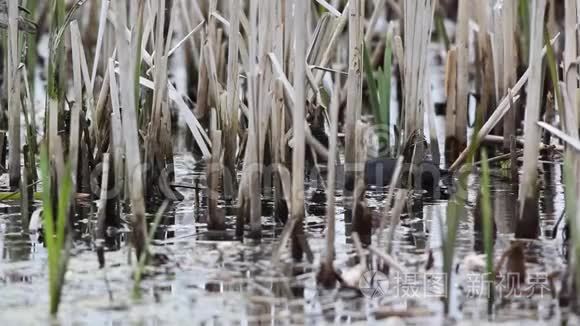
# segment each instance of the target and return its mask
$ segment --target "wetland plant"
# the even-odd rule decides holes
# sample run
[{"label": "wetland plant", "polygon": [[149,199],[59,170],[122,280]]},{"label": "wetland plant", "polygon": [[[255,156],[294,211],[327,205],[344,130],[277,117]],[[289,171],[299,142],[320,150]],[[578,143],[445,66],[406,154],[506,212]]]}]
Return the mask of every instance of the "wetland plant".
[{"label": "wetland plant", "polygon": [[[49,166],[49,155],[46,146],[43,145],[41,151],[40,166],[43,184],[42,206],[44,235],[48,256],[48,270],[50,305],[50,311],[51,315],[56,315],[60,304],[70,253],[72,242],[68,229],[71,199],[74,193],[72,186],[72,179],[69,173],[64,173],[60,182],[58,188],[51,182],[51,169]],[[57,207],[53,207],[54,200],[51,195],[54,188],[58,189],[58,194]]]}]

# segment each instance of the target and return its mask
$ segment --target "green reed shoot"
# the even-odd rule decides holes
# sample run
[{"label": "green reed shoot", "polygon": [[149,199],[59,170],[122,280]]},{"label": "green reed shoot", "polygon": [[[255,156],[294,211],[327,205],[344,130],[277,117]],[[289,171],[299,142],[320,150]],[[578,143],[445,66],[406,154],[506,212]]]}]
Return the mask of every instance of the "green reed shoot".
[{"label": "green reed shoot", "polygon": [[546,49],[546,59],[548,68],[552,82],[553,89],[558,108],[560,108],[560,112],[562,112],[564,107],[564,102],[561,90],[559,85],[558,64],[555,53],[554,48],[550,41],[550,37],[548,31],[546,27],[544,27],[544,41]]},{"label": "green reed shoot", "polygon": [[453,266],[456,242],[460,218],[464,215],[465,209],[465,202],[467,198],[468,177],[472,169],[473,160],[476,152],[480,144],[477,140],[477,135],[483,124],[483,117],[482,112],[480,109],[476,114],[476,119],[474,131],[468,148],[468,152],[465,166],[459,170],[459,176],[457,186],[457,190],[449,201],[447,208],[447,218],[446,222],[447,228],[446,233],[442,227],[443,251],[443,272],[446,278],[446,296],[444,302],[444,306],[445,314],[448,314],[450,310],[450,299],[451,289],[453,285],[451,276],[453,272]]},{"label": "green reed shoot", "polygon": [[577,203],[576,184],[576,177],[573,172],[574,167],[570,156],[566,156],[564,163],[565,200],[566,218],[569,224],[570,233],[572,238],[570,252],[570,256],[575,258],[570,260],[574,262],[573,271],[571,271],[574,275],[574,282],[571,284],[576,284],[576,288],[578,286],[580,279],[580,234],[578,231],[578,222],[576,218]]},{"label": "green reed shoot", "polygon": [[42,146],[40,164],[43,190],[42,194],[43,214],[44,235],[48,254],[49,278],[50,312],[53,316],[57,314],[62,292],[62,288],[64,284],[64,276],[66,272],[68,261],[68,254],[65,250],[67,240],[66,227],[68,220],[69,205],[71,200],[72,180],[71,176],[65,173],[59,190],[58,207],[55,213],[51,193],[52,188],[48,154],[46,146]]},{"label": "green reed shoot", "polygon": [[385,134],[380,136],[380,147],[383,149],[389,149],[390,141],[390,110],[391,88],[392,60],[392,44],[390,34],[387,34],[387,38],[384,52],[383,63],[383,68],[379,67],[376,71],[373,69],[369,54],[368,47],[365,45],[363,58],[364,70],[367,82],[370,102],[378,130]]}]

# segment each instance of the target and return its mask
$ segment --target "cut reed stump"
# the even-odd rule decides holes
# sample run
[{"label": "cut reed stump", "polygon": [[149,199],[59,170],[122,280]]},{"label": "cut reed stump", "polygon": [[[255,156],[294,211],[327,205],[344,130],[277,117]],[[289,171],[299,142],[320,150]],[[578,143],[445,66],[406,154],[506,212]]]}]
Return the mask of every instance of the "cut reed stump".
[{"label": "cut reed stump", "polygon": [[210,133],[212,144],[212,156],[207,168],[207,180],[208,216],[207,220],[208,222],[208,230],[222,231],[226,229],[224,210],[218,207],[219,192],[220,184],[220,176],[222,173],[221,159],[222,153],[222,132],[217,129],[215,118],[216,114],[214,109],[212,112],[212,121],[211,125],[212,129]]},{"label": "cut reed stump", "polygon": [[524,131],[525,138],[524,153],[524,164],[522,170],[522,177],[518,200],[519,202],[519,217],[515,235],[519,238],[529,238],[533,239],[537,237],[539,232],[539,220],[538,195],[537,175],[540,138],[540,128],[537,124],[540,117],[540,110],[542,82],[542,66],[543,26],[546,4],[546,0],[534,0],[532,4],[531,27],[530,55],[529,59],[530,65],[530,73]]}]

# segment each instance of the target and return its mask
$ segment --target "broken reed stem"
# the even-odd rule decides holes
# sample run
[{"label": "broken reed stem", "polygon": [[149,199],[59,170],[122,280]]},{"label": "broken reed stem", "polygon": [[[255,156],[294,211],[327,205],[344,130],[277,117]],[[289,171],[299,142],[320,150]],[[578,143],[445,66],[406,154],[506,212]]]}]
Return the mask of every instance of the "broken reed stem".
[{"label": "broken reed stem", "polygon": [[371,245],[368,248],[369,251],[377,256],[386,264],[393,269],[394,269],[402,275],[406,275],[408,273],[405,267],[398,263],[395,258],[393,258],[390,254],[386,253]]},{"label": "broken reed stem", "polygon": [[[542,64],[543,26],[546,3],[546,0],[534,0],[532,8],[530,52],[530,79],[528,88],[527,105],[525,116],[524,129],[525,144],[524,147],[524,164],[522,170],[522,178],[519,196],[519,216],[521,223],[523,218],[530,223],[523,227],[521,227],[527,231],[520,235],[526,237],[535,237],[537,231],[534,226],[538,225],[537,190],[537,165],[539,152],[540,134],[540,129],[537,123],[540,117],[540,110],[542,82]],[[516,232],[516,236],[520,232]]]}]

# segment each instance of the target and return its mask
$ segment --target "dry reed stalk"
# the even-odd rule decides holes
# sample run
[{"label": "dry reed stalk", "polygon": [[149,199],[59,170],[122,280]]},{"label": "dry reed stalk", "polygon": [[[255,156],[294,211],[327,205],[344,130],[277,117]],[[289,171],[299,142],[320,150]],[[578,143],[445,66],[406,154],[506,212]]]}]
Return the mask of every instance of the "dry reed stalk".
[{"label": "dry reed stalk", "polygon": [[20,53],[18,23],[19,16],[18,1],[8,1],[8,45],[7,49],[8,55],[7,73],[8,79],[7,83],[8,91],[8,129],[9,137],[8,141],[9,153],[8,151],[9,184],[11,188],[15,189],[20,186],[21,178],[21,146],[20,135],[21,137],[20,124],[21,103],[20,96],[20,76],[18,70],[20,62]]},{"label": "dry reed stalk", "polygon": [[[361,115],[363,66],[362,62],[363,44],[362,18],[364,10],[362,0],[351,0],[349,10],[349,64],[347,84],[347,104],[344,124],[345,140],[345,176],[346,180],[358,180],[364,171],[364,164],[361,166],[358,162],[356,155],[356,147],[358,143],[356,132],[356,127]],[[353,209],[356,204],[356,198],[353,199]]]},{"label": "dry reed stalk", "polygon": [[495,94],[494,90],[495,86],[494,82],[495,78],[493,62],[492,44],[489,25],[490,19],[490,8],[488,3],[484,1],[476,2],[476,9],[478,13],[475,17],[479,26],[479,31],[477,34],[477,60],[479,67],[476,79],[480,94],[480,100],[478,104],[480,113],[484,122],[491,113],[490,111],[496,107]]},{"label": "dry reed stalk", "polygon": [[[350,6],[351,2],[357,0],[350,0],[345,6],[340,16],[332,19],[333,23],[332,24],[333,28],[328,29],[328,33],[329,34],[325,33],[322,39],[328,42],[325,48],[321,45],[318,47],[325,50],[320,58],[318,65],[321,66],[326,66],[331,58],[331,57],[335,55],[337,43],[344,27],[349,19]],[[316,85],[320,84],[324,75],[324,71],[318,71],[315,76],[314,83]],[[335,8],[337,6],[332,6]]]},{"label": "dry reed stalk", "polygon": [[142,164],[140,150],[138,134],[136,92],[136,85],[139,85],[135,70],[138,66],[137,61],[142,59],[135,57],[139,48],[141,34],[140,36],[135,30],[129,43],[125,37],[125,32],[127,24],[127,9],[124,2],[120,1],[115,1],[113,7],[117,15],[118,22],[116,27],[118,56],[120,65],[120,78],[121,92],[126,95],[121,97],[122,112],[122,128],[124,136],[125,146],[125,150],[126,170],[128,174],[128,189],[131,201],[131,205],[132,213],[131,218],[132,232],[133,230],[132,238],[138,260],[145,252],[145,247],[147,235],[145,220],[145,205],[144,201]]},{"label": "dry reed stalk", "polygon": [[[368,209],[365,196],[367,185],[365,182],[364,173],[364,169],[363,172],[355,174],[353,195],[352,198],[352,230],[359,235],[363,244],[370,245],[372,238],[372,217]],[[365,131],[368,129],[368,125],[358,120],[355,129],[357,142],[356,145],[356,154],[357,161],[354,163],[364,168],[367,156],[367,144],[364,135]]]},{"label": "dry reed stalk", "polygon": [[[273,69],[276,73],[276,78],[282,83],[284,92],[284,101],[288,107],[293,107],[295,102],[295,98],[294,89],[290,82],[285,75],[279,62],[275,55],[273,53],[269,53],[268,56],[272,64]],[[320,143],[312,134],[309,127],[310,126],[304,125],[305,139],[307,144],[312,147],[319,156],[326,160],[328,159],[328,151],[325,146]]]},{"label": "dry reed stalk", "polygon": [[[457,88],[456,89],[457,81],[457,51],[455,45],[448,51],[445,74],[445,93],[447,98],[446,109],[446,117],[445,126],[455,126],[457,118],[455,112],[456,112]],[[456,129],[451,127],[446,128],[445,143],[445,156],[448,163],[456,157],[458,156],[456,142]]]},{"label": "dry reed stalk", "polygon": [[[432,25],[434,13],[434,1],[430,0],[421,0],[417,1],[406,1],[403,9],[404,15],[404,68],[402,71],[404,81],[403,94],[404,129],[402,139],[405,143],[410,142],[415,134],[423,135],[425,107],[425,84],[428,81],[426,73],[428,46],[431,39]],[[424,149],[420,142],[418,146],[414,146],[418,152],[416,159],[420,162],[424,157]]]},{"label": "dry reed stalk", "polygon": [[230,1],[230,15],[227,70],[227,108],[225,113],[224,126],[224,195],[228,198],[233,198],[235,193],[236,175],[236,154],[238,147],[237,142],[238,126],[239,94],[238,96],[239,84],[239,46],[240,40],[239,31],[240,9],[240,1]]},{"label": "dry reed stalk", "polygon": [[[273,160],[273,166],[283,166],[287,168],[287,146],[285,140],[286,126],[283,83],[277,78],[274,82],[273,90],[274,96],[272,102],[271,129],[271,149]],[[288,217],[288,206],[284,197],[284,190],[282,184],[281,177],[277,169],[273,171],[274,173],[274,185],[275,215],[278,220],[285,223]]]},{"label": "dry reed stalk", "polygon": [[[431,91],[431,85],[430,78],[426,78],[429,80],[424,85],[425,88],[424,93],[425,105],[427,112],[427,124],[429,132],[431,155],[432,162],[433,162],[438,166],[441,162],[440,151],[438,135],[437,131],[435,107],[433,103]],[[428,67],[426,76],[431,76]]]},{"label": "dry reed stalk", "polygon": [[294,2],[294,36],[295,42],[294,65],[294,82],[295,100],[292,114],[294,135],[293,136],[292,167],[292,181],[291,212],[292,220],[296,221],[292,236],[292,254],[294,259],[298,260],[302,259],[303,253],[307,250],[303,246],[305,239],[303,220],[305,215],[304,206],[305,144],[305,134],[304,130],[305,126],[306,96],[306,44],[307,40],[306,25],[303,20],[307,15],[309,6],[303,1],[298,0]]},{"label": "dry reed stalk", "polygon": [[[506,88],[500,90],[502,95],[507,94],[507,88],[512,87],[515,83],[517,79],[517,59],[516,55],[517,51],[516,46],[517,46],[515,36],[517,25],[517,4],[513,1],[504,2],[502,14],[503,20],[502,24],[503,28],[503,38],[504,43],[502,47],[503,51],[503,80],[502,85]],[[504,119],[503,129],[504,143],[504,151],[508,151],[510,147],[510,138],[516,134],[516,118],[517,108],[514,108],[508,111]]]},{"label": "dry reed stalk", "polygon": [[123,197],[126,182],[125,181],[125,169],[124,154],[125,144],[124,133],[122,128],[121,113],[121,106],[119,98],[119,92],[117,80],[114,70],[114,59],[110,57],[108,67],[108,83],[109,81],[111,107],[110,136],[111,140],[109,145],[112,151],[113,169],[114,173],[113,174],[116,180],[115,184],[119,197]]},{"label": "dry reed stalk", "polygon": [[319,283],[321,283],[328,288],[334,287],[337,279],[333,264],[335,257],[335,230],[336,218],[335,201],[336,179],[336,169],[338,149],[338,130],[339,100],[340,80],[337,76],[335,83],[334,92],[333,90],[330,106],[330,130],[328,168],[327,178],[326,215],[327,220],[326,233],[326,254],[317,278]]},{"label": "dry reed stalk", "polygon": [[[147,175],[147,180],[160,180],[157,184],[157,188],[151,187],[146,187],[145,192],[148,198],[151,198],[158,195],[167,199],[174,200],[178,198],[169,187],[167,177],[161,172],[170,167],[173,160],[172,153],[173,148],[171,138],[170,114],[168,104],[168,89],[166,86],[169,82],[167,74],[169,62],[169,53],[171,49],[175,21],[172,6],[168,7],[171,3],[164,0],[159,0],[156,9],[157,14],[148,20],[152,22],[155,17],[154,45],[155,49],[153,57],[154,61],[153,71],[154,83],[153,97],[150,110],[150,117],[147,124],[147,135],[145,147],[145,160],[148,166]],[[169,24],[167,27],[166,16],[164,13],[167,9],[169,17]]]},{"label": "dry reed stalk", "polygon": [[99,19],[99,24],[98,28],[97,37],[94,60],[93,61],[91,77],[91,85],[90,90],[93,92],[99,64],[99,62],[101,55],[103,44],[106,28],[106,18],[107,12],[109,8],[109,4],[110,0],[102,0],[101,5]]},{"label": "dry reed stalk", "polygon": [[258,55],[259,46],[257,37],[259,16],[258,11],[258,4],[257,0],[253,0],[249,3],[250,7],[250,38],[249,45],[250,61],[247,68],[248,88],[248,106],[249,110],[248,137],[245,156],[243,173],[245,174],[247,184],[240,185],[240,189],[245,189],[246,192],[241,200],[249,203],[249,215],[245,219],[250,221],[250,228],[249,237],[255,239],[261,239],[261,214],[260,159],[261,156],[259,152],[260,145],[260,133],[258,129],[260,124],[260,110],[258,93],[260,89],[258,77],[258,65],[255,61]]},{"label": "dry reed stalk", "polygon": [[497,77],[494,81],[496,101],[499,102],[504,94],[504,90],[512,85],[504,85],[504,81],[503,74],[499,73],[505,71],[504,67],[505,47],[504,35],[506,28],[503,27],[505,18],[504,15],[505,11],[503,7],[495,6],[492,10],[492,22],[490,30],[492,34],[492,46],[494,71],[498,73]]},{"label": "dry reed stalk", "polygon": [[540,111],[542,80],[542,56],[543,34],[543,24],[546,4],[546,0],[534,0],[532,5],[531,26],[530,57],[529,56],[530,68],[530,79],[528,87],[527,106],[525,117],[524,128],[525,145],[524,146],[524,162],[522,170],[522,176],[519,195],[519,222],[516,231],[516,237],[533,238],[537,236],[539,229],[539,215],[537,197],[537,167],[539,151],[540,133],[540,129],[537,123],[540,117]]},{"label": "dry reed stalk", "polygon": [[218,203],[220,180],[220,176],[222,172],[221,160],[222,154],[222,131],[218,130],[217,123],[217,114],[215,109],[212,110],[210,126],[210,135],[212,142],[212,156],[207,167],[208,199],[208,230],[218,230],[223,231],[226,227],[224,214],[218,210]]},{"label": "dry reed stalk", "polygon": [[339,95],[340,85],[338,77],[332,96],[330,108],[330,114],[331,118],[330,125],[329,156],[328,164],[327,203],[327,231],[326,235],[327,241],[327,249],[326,264],[331,267],[335,256],[334,250],[335,228],[336,217],[335,214],[335,196],[334,196],[336,185],[336,168],[338,152],[338,131],[339,99]]},{"label": "dry reed stalk", "polygon": [[[530,76],[530,72],[531,68],[528,68],[513,87],[508,95],[504,97],[493,112],[493,113],[481,128],[475,137],[474,142],[469,146],[479,146],[483,138],[489,134],[494,127],[498,124],[508,111],[512,108],[519,98],[520,97],[514,97],[515,94],[519,94],[523,87],[527,83]],[[450,173],[458,170],[468,156],[469,148],[465,148],[449,168]],[[553,45],[556,42],[559,36],[559,33],[549,42]],[[542,58],[546,53],[546,46],[542,51]]]},{"label": "dry reed stalk", "polygon": [[101,185],[98,209],[97,214],[97,220],[96,239],[95,241],[97,254],[100,268],[103,268],[105,265],[104,248],[106,228],[106,218],[108,190],[109,179],[110,161],[110,154],[105,152],[103,156],[102,167],[102,174]]},{"label": "dry reed stalk", "polygon": [[458,14],[457,37],[456,45],[457,47],[457,75],[456,80],[457,84],[456,89],[456,109],[455,134],[458,150],[462,150],[467,147],[467,119],[468,103],[469,81],[469,46],[468,42],[469,38],[469,18],[470,20],[469,0],[459,0]]},{"label": "dry reed stalk", "polygon": [[[275,2],[267,2],[260,5],[259,10],[259,22],[258,26],[259,34],[259,51],[258,55],[259,63],[259,88],[257,94],[271,94],[273,90],[273,85],[272,81],[273,75],[273,70],[269,60],[268,55],[273,49],[273,33],[276,23],[276,19]],[[265,147],[269,132],[271,112],[271,98],[268,96],[257,96],[257,103],[259,107],[259,118],[257,122],[259,137],[258,147],[260,170],[263,170],[262,163],[271,161],[271,158],[266,158],[266,154]]]},{"label": "dry reed stalk", "polygon": [[[580,106],[578,106],[577,85],[578,71],[578,67],[574,65],[577,61],[578,47],[578,33],[577,29],[578,15],[577,17],[578,3],[574,0],[565,0],[565,22],[564,31],[565,35],[564,60],[565,82],[567,86],[567,91],[572,103],[580,110]],[[576,125],[580,126],[580,119]]]},{"label": "dry reed stalk", "polygon": [[[209,98],[209,88],[208,65],[208,60],[210,59],[205,56],[205,51],[201,51],[200,56],[200,61],[199,68],[197,89],[196,96],[197,96],[196,100],[195,115],[197,119],[202,120],[207,119],[208,114],[210,109]],[[203,42],[201,47],[203,50],[206,41]]]}]

